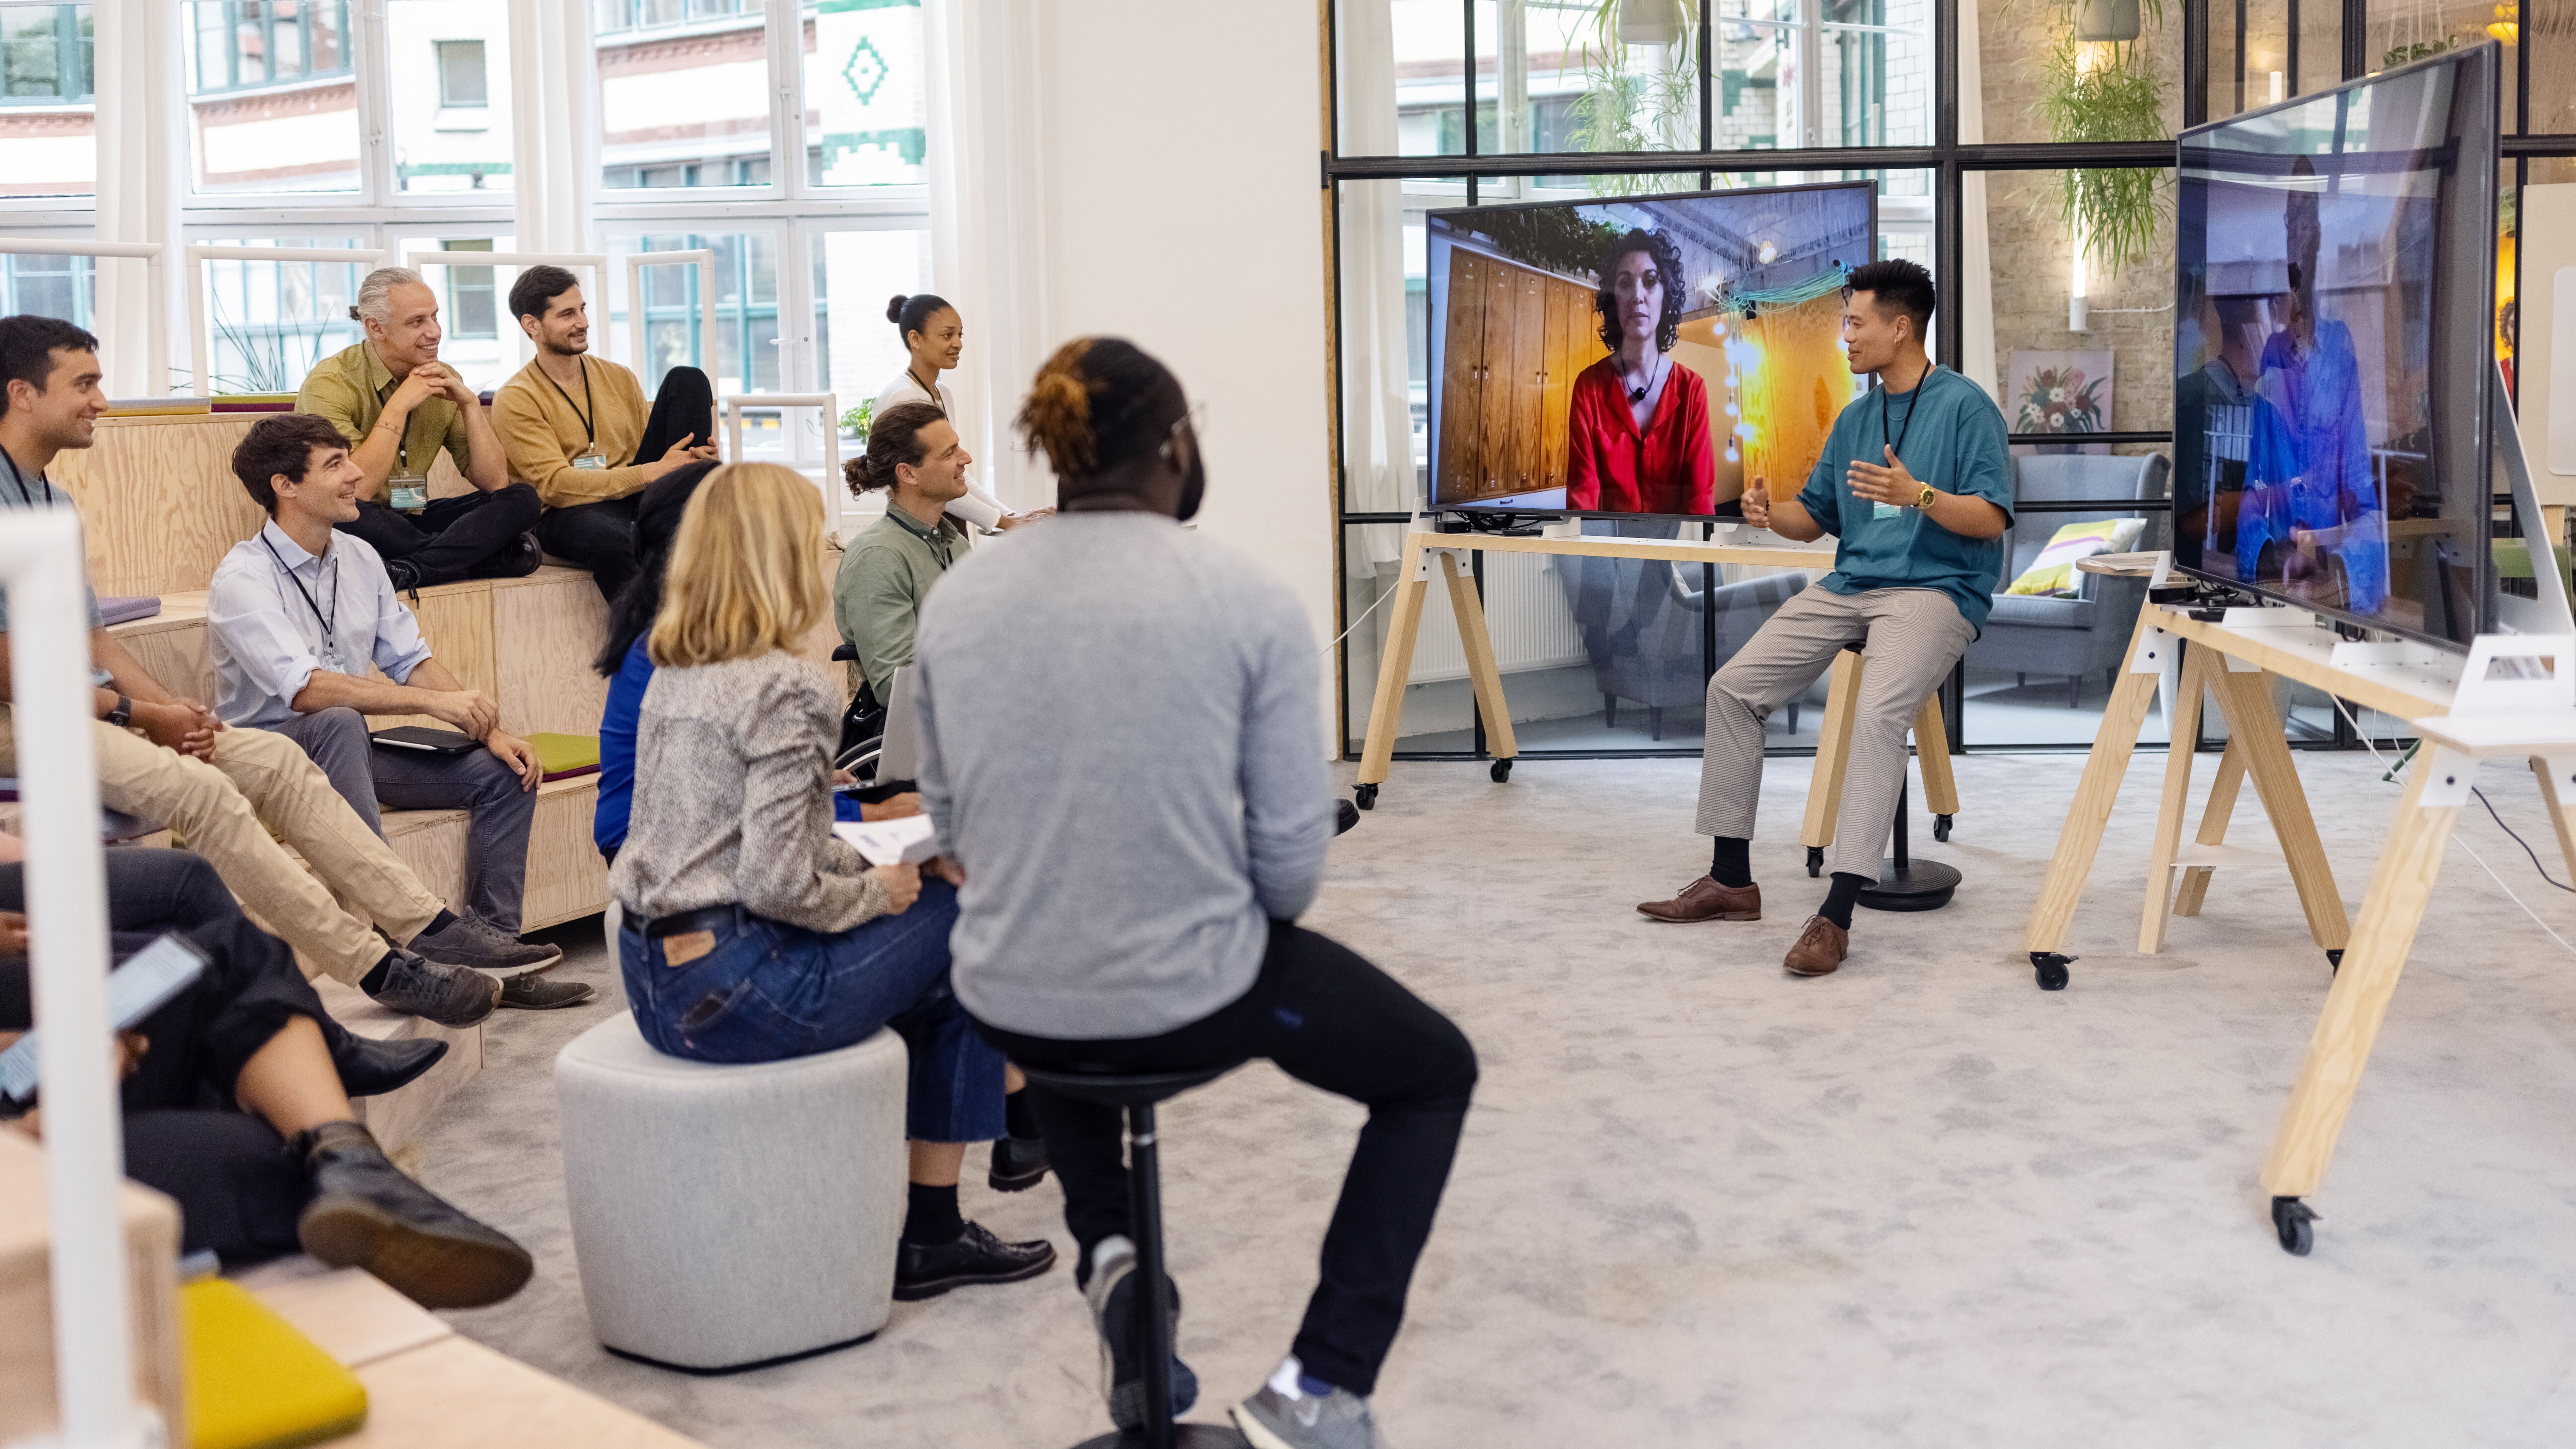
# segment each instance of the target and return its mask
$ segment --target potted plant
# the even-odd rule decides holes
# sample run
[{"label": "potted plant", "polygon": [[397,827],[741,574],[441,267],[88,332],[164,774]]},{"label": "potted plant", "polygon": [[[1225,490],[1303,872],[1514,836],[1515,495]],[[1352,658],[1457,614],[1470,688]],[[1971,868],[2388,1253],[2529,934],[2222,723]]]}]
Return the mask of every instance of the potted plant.
[{"label": "potted plant", "polygon": [[[2150,68],[2139,43],[2146,17],[2163,26],[2162,0],[2052,0],[2053,43],[2040,59],[2044,90],[2033,108],[2046,120],[2053,142],[2150,141],[2168,136],[2163,113],[2165,84]],[[2069,169],[2059,173],[2057,185],[2062,219],[2079,239],[2084,252],[2115,272],[2151,250],[2159,223],[2170,211],[2170,169]]]}]

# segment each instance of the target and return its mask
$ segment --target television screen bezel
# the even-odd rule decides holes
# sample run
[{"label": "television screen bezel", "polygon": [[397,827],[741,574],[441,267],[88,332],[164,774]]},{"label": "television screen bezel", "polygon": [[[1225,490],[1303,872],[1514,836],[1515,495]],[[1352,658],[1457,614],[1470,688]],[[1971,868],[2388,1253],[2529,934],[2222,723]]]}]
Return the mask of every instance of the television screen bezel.
[{"label": "television screen bezel", "polygon": [[[2442,175],[2442,204],[2472,207],[2476,216],[2495,217],[2501,152],[2501,46],[2492,41],[2384,71],[2181,131],[2176,140],[2177,201],[2186,157],[2193,138],[2222,132],[2254,120],[2442,66],[2460,67],[2485,88],[2480,136],[2460,136],[2460,150]],[[2468,368],[2472,402],[2465,410],[2433,406],[2430,416],[2434,456],[2446,456],[2454,429],[2467,428],[2482,528],[2492,516],[2495,438],[2488,414],[2497,380],[2492,342],[2495,319],[2495,256],[2492,231],[2479,257],[2474,280],[2481,302],[2475,313],[2484,364]],[[2170,570],[2364,630],[2403,638],[2465,655],[2471,642],[2392,624],[2384,619],[2326,606],[2259,583],[2227,576],[2181,561],[2177,478]],[[2497,577],[2489,534],[2482,533],[2473,552],[2477,621],[2472,634],[2491,632],[2497,618]],[[2457,322],[2437,311],[2432,324],[2436,395],[2449,383],[2445,332]],[[2178,230],[2175,260],[2175,304],[2178,310],[2193,293]],[[2181,437],[2180,395],[2177,389],[2172,426],[2175,443]],[[2453,193],[2465,174],[2477,193],[2463,199]],[[2454,259],[2436,252],[2434,274],[2444,274]],[[2436,290],[2435,308],[2445,306],[2446,294]],[[2446,241],[2439,227],[2437,218],[2436,245]]]},{"label": "television screen bezel", "polygon": [[[1424,514],[1478,515],[1504,521],[1587,521],[1717,523],[1741,521],[1740,504],[1730,502],[1707,514],[1630,512],[1437,501],[1438,436],[1438,348],[1444,330],[1438,325],[1445,311],[1436,306],[1427,309],[1425,342],[1427,461],[1423,473],[1421,506]],[[1871,260],[1878,260],[1883,238],[1878,207],[1879,181],[1845,180],[1755,187],[1718,188],[1694,191],[1520,202],[1491,206],[1453,207],[1426,210],[1426,290],[1429,278],[1429,222],[1434,218],[1487,215],[1509,211],[1613,205],[1628,201],[1666,202],[1831,190],[1860,190],[1866,193]]]}]

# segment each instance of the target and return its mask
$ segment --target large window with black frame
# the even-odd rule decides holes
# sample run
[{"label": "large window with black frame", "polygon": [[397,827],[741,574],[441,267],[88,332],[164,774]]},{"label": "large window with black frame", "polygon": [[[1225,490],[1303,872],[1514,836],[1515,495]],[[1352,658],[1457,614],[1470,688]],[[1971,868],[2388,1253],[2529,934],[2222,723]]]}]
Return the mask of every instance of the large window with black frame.
[{"label": "large window with black frame", "polygon": [[[1333,121],[1325,169],[1333,200],[1344,744],[1356,755],[1376,696],[1401,536],[1418,512],[1524,487],[1533,506],[1562,502],[1554,387],[1606,353],[1588,295],[1604,278],[1586,249],[1699,193],[1865,181],[1874,193],[1875,255],[1924,261],[1942,292],[1931,351],[1993,394],[2010,429],[2019,504],[1994,616],[1945,693],[1953,749],[2081,749],[2091,742],[2145,592],[2139,583],[2077,573],[2076,595],[2009,591],[2061,529],[2106,529],[2122,551],[2166,546],[2177,333],[2225,323],[2174,314],[2174,138],[2182,128],[2266,107],[2453,48],[2496,42],[2504,48],[2504,170],[2496,237],[2498,354],[2517,390],[2518,296],[2576,262],[2576,2],[2405,0],[1331,0]],[[1707,678],[1791,590],[1772,570],[1483,553],[1478,582],[1520,752],[1578,757],[1696,753]],[[1721,500],[1791,412],[1758,359],[1789,347],[1786,312],[1755,324],[1756,298],[1797,295],[1792,238],[1709,237],[1712,279],[1693,276],[1672,360],[1703,363]],[[1477,758],[1488,743],[1445,589],[1430,589],[1407,672],[1398,757]],[[2395,722],[2286,686],[2280,708],[2295,745],[2338,748],[2395,734]],[[1823,684],[1770,720],[1775,751],[1813,750]],[[1830,350],[1804,369],[1796,412],[1837,405],[1853,384]],[[1710,525],[1670,518],[1587,521],[1586,532],[1700,538]],[[1527,304],[1474,311],[1451,298],[1497,282],[1529,291]],[[1454,482],[1507,456],[1513,481]],[[1437,212],[1531,207],[1475,225]],[[1476,456],[1460,431],[1505,440]],[[2546,368],[2546,338],[2536,338],[2525,371]],[[2202,725],[2204,748],[2224,737],[2213,711]]]}]

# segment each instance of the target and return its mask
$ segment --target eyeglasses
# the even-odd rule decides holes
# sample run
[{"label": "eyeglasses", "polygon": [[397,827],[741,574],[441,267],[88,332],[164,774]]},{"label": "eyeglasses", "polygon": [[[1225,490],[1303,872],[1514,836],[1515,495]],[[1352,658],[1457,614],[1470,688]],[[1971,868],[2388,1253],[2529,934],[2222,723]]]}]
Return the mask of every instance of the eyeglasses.
[{"label": "eyeglasses", "polygon": [[1203,448],[1209,426],[1209,405],[1204,401],[1188,403],[1184,416],[1173,424],[1158,451],[1161,458],[1167,462],[1176,462],[1176,446],[1184,428],[1189,430],[1196,445]]}]

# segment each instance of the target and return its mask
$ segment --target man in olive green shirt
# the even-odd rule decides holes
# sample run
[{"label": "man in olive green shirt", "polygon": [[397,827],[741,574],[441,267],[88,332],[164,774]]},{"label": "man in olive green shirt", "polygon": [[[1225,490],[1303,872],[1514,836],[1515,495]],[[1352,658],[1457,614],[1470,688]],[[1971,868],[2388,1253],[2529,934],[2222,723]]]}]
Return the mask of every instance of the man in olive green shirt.
[{"label": "man in olive green shirt", "polygon": [[[525,576],[543,561],[533,536],[541,504],[533,488],[509,483],[503,448],[473,390],[437,358],[442,335],[435,294],[412,269],[383,267],[365,277],[350,315],[365,327],[365,340],[321,360],[305,378],[296,409],[322,417],[345,437],[364,476],[358,519],[337,526],[367,541],[382,557],[397,590],[470,578]],[[430,463],[444,450],[475,492],[432,500],[426,489]]]},{"label": "man in olive green shirt", "polygon": [[620,364],[588,355],[589,321],[584,294],[569,270],[542,264],[524,271],[509,292],[512,313],[535,347],[535,357],[495,393],[494,409],[510,472],[533,486],[547,510],[536,531],[547,552],[591,569],[602,594],[613,602],[639,568],[635,518],[643,489],[666,472],[693,461],[711,459],[713,389],[703,371],[677,366],[664,373],[649,414],[637,374]]},{"label": "man in olive green shirt", "polygon": [[834,588],[834,616],[841,638],[855,648],[866,683],[880,706],[888,702],[893,672],[912,661],[920,607],[930,588],[966,546],[964,531],[945,513],[946,503],[966,493],[965,469],[973,462],[944,413],[927,403],[905,403],[875,416],[864,455],[845,464],[844,475],[855,493],[889,490],[885,516],[853,539],[837,572]]}]

